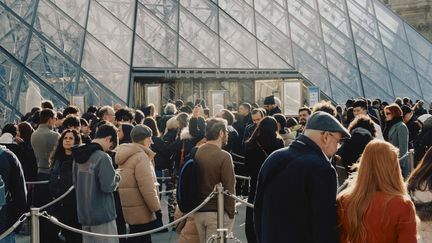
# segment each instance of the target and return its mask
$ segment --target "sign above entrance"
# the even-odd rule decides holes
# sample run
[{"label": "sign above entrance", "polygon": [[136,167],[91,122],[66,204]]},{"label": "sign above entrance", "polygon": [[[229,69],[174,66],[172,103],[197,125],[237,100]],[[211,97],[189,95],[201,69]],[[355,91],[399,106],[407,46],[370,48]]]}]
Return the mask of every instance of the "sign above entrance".
[{"label": "sign above entrance", "polygon": [[226,79],[234,78],[237,79],[266,79],[270,78],[272,79],[295,78],[301,77],[297,71],[289,70],[270,70],[232,69],[162,69],[158,70],[152,69],[134,69],[134,77],[158,77],[166,79],[180,79],[184,78],[199,79],[207,78]]}]

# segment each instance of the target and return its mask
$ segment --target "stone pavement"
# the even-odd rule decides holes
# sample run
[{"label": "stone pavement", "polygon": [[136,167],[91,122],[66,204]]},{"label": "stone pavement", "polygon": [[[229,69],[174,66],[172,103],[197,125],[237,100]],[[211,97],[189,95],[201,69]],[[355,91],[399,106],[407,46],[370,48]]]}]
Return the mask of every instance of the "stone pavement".
[{"label": "stone pavement", "polygon": [[[242,242],[247,242],[244,230],[245,230],[245,217],[246,207],[242,205],[237,207],[238,215],[236,215],[234,227],[233,231],[236,238],[238,238]],[[152,243],[172,243],[177,242],[178,236],[175,231],[171,231],[164,233],[152,234]],[[163,196],[161,201],[163,216],[164,225],[168,224],[167,209],[167,200],[166,196]],[[30,236],[17,235],[17,239],[16,243],[30,243]],[[235,242],[233,241],[227,241],[230,242]],[[43,243],[45,242],[40,242]]]}]

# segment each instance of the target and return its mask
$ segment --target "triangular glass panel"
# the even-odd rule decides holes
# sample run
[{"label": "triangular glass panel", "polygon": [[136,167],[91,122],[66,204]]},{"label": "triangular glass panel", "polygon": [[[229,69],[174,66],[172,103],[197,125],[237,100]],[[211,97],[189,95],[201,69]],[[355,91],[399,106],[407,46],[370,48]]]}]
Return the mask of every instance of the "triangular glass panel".
[{"label": "triangular glass panel", "polygon": [[418,73],[429,80],[432,80],[432,63],[428,62],[423,56],[416,51],[414,50],[410,51],[412,52],[413,57],[417,73]]},{"label": "triangular glass panel", "polygon": [[22,82],[20,86],[19,95],[19,99],[17,103],[17,109],[23,114],[27,113],[34,107],[40,107],[41,101],[44,100],[48,100],[52,101],[55,108],[61,110],[67,106],[67,98],[59,96],[52,91],[54,90],[49,90],[44,86],[48,84],[42,85],[39,81],[29,74],[25,72]]},{"label": "triangular glass panel", "polygon": [[358,47],[357,49],[361,48],[363,50],[367,53],[382,65],[385,66],[385,59],[383,51],[381,45],[381,43],[361,27],[354,23],[352,23],[352,27],[354,39],[355,42]]},{"label": "triangular glass panel", "polygon": [[111,1],[113,0],[97,0],[99,3],[107,9],[120,20],[131,29],[133,26],[133,18],[135,5],[135,1],[133,0]]},{"label": "triangular glass panel", "polygon": [[19,0],[1,0],[0,2],[3,2],[9,8],[28,23],[31,24],[31,19],[35,9],[35,6],[36,0],[25,0],[27,1]]},{"label": "triangular glass panel", "polygon": [[432,63],[432,46],[430,42],[412,27],[406,23],[405,24],[405,29],[407,34],[408,40],[409,45],[412,47],[427,60]]},{"label": "triangular glass panel", "polygon": [[204,56],[196,49],[186,41],[180,38],[179,43],[179,54],[178,67],[183,68],[216,68],[217,66],[215,63],[211,62],[208,58]]},{"label": "triangular glass panel", "polygon": [[77,73],[77,69],[75,65],[62,56],[62,54],[58,52],[45,42],[33,35],[30,45],[29,51],[32,55],[28,58],[26,66],[39,76],[48,85],[58,92],[67,99],[73,94],[74,85],[74,81]]},{"label": "triangular glass panel", "polygon": [[380,23],[379,22],[379,27],[381,35],[382,42],[384,45],[401,59],[405,61],[409,65],[413,68],[413,62],[411,57],[410,48],[409,44],[390,31],[386,26]]},{"label": "triangular glass panel", "polygon": [[[325,19],[327,21],[347,37],[351,36],[350,31],[349,24],[349,20],[346,12],[343,11],[334,6],[334,4],[329,0],[323,0],[319,2],[320,13]],[[325,32],[324,29],[323,32]]]},{"label": "triangular glass panel", "polygon": [[418,76],[420,83],[423,95],[423,99],[426,101],[431,101],[432,99],[432,79],[429,79],[429,80],[419,75]]},{"label": "triangular glass panel", "polygon": [[154,15],[147,9],[141,4],[139,4],[138,9],[136,25],[136,33],[144,40],[165,57],[172,63],[177,65],[177,44],[178,34],[170,28]]},{"label": "triangular glass panel", "polygon": [[17,59],[22,62],[23,61],[27,40],[29,33],[29,29],[16,18],[0,5],[0,45],[5,49]]},{"label": "triangular glass panel", "polygon": [[127,101],[128,94],[129,80],[129,66],[120,59],[109,50],[92,37],[87,35],[85,42],[83,58],[82,63],[82,67],[101,83],[111,90],[115,90],[116,94],[124,101]]},{"label": "triangular glass panel", "polygon": [[79,24],[83,27],[85,26],[86,17],[88,9],[89,1],[91,0],[72,0],[74,1],[66,0],[51,0],[55,5],[59,7],[62,11],[68,15]]},{"label": "triangular glass panel", "polygon": [[361,93],[358,93],[345,84],[334,76],[335,75],[330,74],[330,79],[333,98],[334,101],[339,104],[345,104],[346,101],[351,98],[354,98],[362,96]]},{"label": "triangular glass panel", "polygon": [[257,66],[257,55],[256,38],[235,21],[228,15],[220,10],[220,36],[230,45],[236,50],[249,60],[253,65]]},{"label": "triangular glass panel", "polygon": [[36,30],[43,34],[65,53],[69,55],[75,62],[79,62],[79,52],[83,41],[84,29],[63,13],[46,0],[40,0],[38,6],[37,17],[38,21],[34,25]]},{"label": "triangular glass panel", "polygon": [[119,98],[111,91],[107,91],[106,88],[102,88],[99,84],[93,81],[90,77],[85,74],[82,74],[79,80],[77,92],[75,95],[80,96],[86,96],[86,107],[93,105],[98,106],[109,105],[113,105],[117,103],[124,104],[126,103]]},{"label": "triangular glass panel", "polygon": [[7,102],[11,104],[12,104],[15,98],[15,94],[17,87],[19,83],[19,76],[21,71],[19,67],[14,63],[8,59],[8,57],[4,55],[0,52],[0,97]]},{"label": "triangular glass panel", "polygon": [[297,20],[291,15],[291,26],[292,36],[291,34],[292,41],[302,48],[306,52],[316,60],[320,63],[325,66],[325,57],[324,50],[323,41],[320,39],[313,33],[305,27]]},{"label": "triangular glass panel", "polygon": [[203,0],[180,0],[181,5],[185,8],[201,21],[203,23],[216,33],[218,30],[218,25],[217,20],[218,10],[217,6],[207,1]]},{"label": "triangular glass panel", "polygon": [[[393,86],[393,91],[394,89],[395,96],[400,97],[406,97],[417,98],[415,99],[422,97],[419,91],[418,93],[409,86],[395,76],[395,75],[392,74],[390,75]],[[414,78],[418,78],[416,77],[411,77]]]},{"label": "triangular glass panel", "polygon": [[90,6],[89,17],[87,25],[87,31],[91,33],[94,37],[100,41],[108,48],[119,56],[124,61],[128,63],[130,62],[132,35],[132,30],[113,16],[97,2],[92,2]]},{"label": "triangular glass panel", "polygon": [[[288,10],[290,14],[289,19],[290,17],[290,21],[292,21],[294,17],[311,31],[318,35],[320,35],[320,24],[319,17],[316,11],[309,6],[309,5],[302,1],[294,0],[289,0],[288,3]],[[292,29],[292,25],[291,23],[291,27]]]},{"label": "triangular glass panel", "polygon": [[257,15],[256,18],[256,26],[257,32],[256,36],[266,45],[270,48],[277,54],[286,62],[292,66],[293,66],[294,62],[292,54],[291,42],[290,38],[274,26],[261,16]]},{"label": "triangular glass panel", "polygon": [[380,84],[380,85],[384,90],[388,90],[391,95],[391,93],[392,87],[390,81],[388,70],[374,60],[368,55],[360,49],[357,49],[357,52],[360,70],[363,74],[365,74],[371,79],[375,82]]},{"label": "triangular glass panel", "polygon": [[255,34],[254,25],[254,9],[247,3],[243,1],[235,0],[219,0],[218,3],[219,7],[229,14],[229,16],[233,18],[250,32]]},{"label": "triangular glass panel", "polygon": [[221,64],[220,68],[240,68],[244,69],[251,68],[256,68],[256,66],[238,52],[231,46],[227,43],[222,40],[220,42]]},{"label": "triangular glass panel", "polygon": [[332,25],[324,22],[322,23],[324,41],[327,45],[325,46],[326,50],[329,48],[335,51],[340,55],[346,60],[350,62],[352,65],[357,66],[357,61],[356,61],[354,45],[352,40],[346,36]]},{"label": "triangular glass panel", "polygon": [[262,69],[293,69],[292,67],[283,60],[279,56],[274,53],[266,46],[260,42],[258,42],[258,52],[259,68]]},{"label": "triangular glass panel", "polygon": [[420,93],[420,88],[418,82],[416,73],[414,69],[413,69],[403,61],[400,59],[393,53],[386,48],[385,49],[384,47],[386,56],[387,62],[390,72],[401,80],[409,87],[415,91],[415,92]]},{"label": "triangular glass panel", "polygon": [[[267,1],[255,1],[254,4],[256,17],[256,21],[258,21],[258,16],[264,18],[277,28],[280,31],[285,35],[289,37],[290,36],[288,15],[285,7],[283,2],[281,6],[281,4],[271,0]],[[259,35],[259,33],[256,34]]]},{"label": "triangular glass panel", "polygon": [[374,1],[375,11],[376,16],[378,20],[388,28],[395,34],[396,34],[402,39],[405,41],[407,40],[402,19],[398,16],[391,10],[389,9],[383,4],[379,1]]},{"label": "triangular glass panel", "polygon": [[[364,9],[357,4],[356,0],[347,0],[349,12],[349,15],[352,23],[356,23],[364,29],[370,34],[376,38],[380,37],[379,36],[379,35],[375,18],[375,16],[369,13]],[[354,29],[353,30],[355,33]]]},{"label": "triangular glass panel", "polygon": [[[195,48],[201,52],[204,56],[210,60],[213,64],[218,65],[219,61],[219,50],[218,46],[219,38],[217,34],[212,31],[208,28],[183,7],[180,7],[180,28],[179,32],[182,37],[187,41]],[[185,58],[180,56],[179,58]]]},{"label": "triangular glass panel", "polygon": [[5,104],[0,98],[0,127],[2,127],[2,128],[8,123],[14,123],[20,121],[18,116],[14,116],[14,111],[15,110],[11,109],[12,104]]},{"label": "triangular glass panel", "polygon": [[177,30],[178,8],[178,3],[177,1],[169,0],[139,0],[145,7],[161,20],[169,26],[174,30],[179,31]]},{"label": "triangular glass panel", "polygon": [[133,66],[136,67],[174,67],[175,65],[173,64],[153,48],[140,37],[137,35],[135,35],[134,53]]},{"label": "triangular glass panel", "polygon": [[296,63],[296,67],[302,75],[303,75],[314,84],[320,87],[321,90],[328,95],[331,96],[331,92],[329,84],[328,75],[328,71],[313,58],[301,48],[295,44],[293,46],[295,62]]},{"label": "triangular glass panel", "polygon": [[389,103],[392,103],[395,98],[395,97],[383,89],[382,90],[382,85],[380,85],[376,83],[371,80],[365,75],[362,74],[362,80],[364,88],[365,93],[365,97],[370,99],[379,98],[383,101],[385,101]]},{"label": "triangular glass panel", "polygon": [[[328,67],[329,72],[334,74],[337,78],[351,89],[356,93],[360,94],[362,93],[361,84],[359,73],[358,69],[344,59],[338,54],[329,48],[326,48],[327,53]],[[335,95],[332,96],[335,97]]]}]

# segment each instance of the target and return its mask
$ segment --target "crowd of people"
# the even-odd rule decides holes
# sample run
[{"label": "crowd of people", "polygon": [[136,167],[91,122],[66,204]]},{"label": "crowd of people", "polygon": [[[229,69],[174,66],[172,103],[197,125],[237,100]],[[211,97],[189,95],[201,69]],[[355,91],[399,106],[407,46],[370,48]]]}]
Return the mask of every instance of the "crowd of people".
[{"label": "crowd of people", "polygon": [[[246,197],[248,202],[256,206],[246,210],[245,232],[248,242],[326,242],[432,242],[432,102],[428,111],[423,101],[412,102],[410,98],[398,98],[392,103],[360,98],[348,100],[344,106],[334,106],[329,102],[323,101],[312,106],[299,108],[297,116],[289,117],[282,114],[277,97],[269,96],[264,99],[263,107],[245,102],[229,109],[221,109],[213,115],[203,99],[185,103],[181,100],[171,101],[164,105],[161,115],[153,104],[135,110],[121,105],[96,107],[92,105],[83,115],[77,107],[71,105],[58,112],[50,101],[44,101],[22,117],[20,122],[6,124],[1,128],[0,143],[0,173],[6,186],[6,205],[0,210],[0,234],[8,229],[30,206],[39,207],[59,197],[74,185],[74,190],[46,211],[66,224],[86,231],[107,234],[119,234],[143,232],[163,225],[160,192],[164,188],[168,193],[168,218],[170,223],[184,214],[176,205],[175,191],[177,178],[184,164],[193,156],[199,168],[197,197],[202,201],[214,190],[214,186],[219,183],[231,193]],[[176,226],[180,242],[206,242],[217,230],[217,200],[213,198],[195,214]],[[40,242],[151,242],[151,235],[122,239],[94,237],[63,230],[42,217],[40,224]],[[224,226],[231,232],[236,214],[235,202],[232,198],[224,197]],[[11,233],[0,242],[15,242],[15,233]],[[409,161],[409,149],[414,149],[414,164]],[[250,177],[250,182],[235,178],[235,174]],[[33,181],[49,181],[45,184],[25,184]]]}]

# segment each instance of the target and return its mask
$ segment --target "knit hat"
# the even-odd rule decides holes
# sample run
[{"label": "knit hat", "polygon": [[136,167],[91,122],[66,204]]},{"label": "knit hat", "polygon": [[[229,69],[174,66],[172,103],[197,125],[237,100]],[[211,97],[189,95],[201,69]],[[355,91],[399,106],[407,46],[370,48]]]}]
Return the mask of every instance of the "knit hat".
[{"label": "knit hat", "polygon": [[274,105],[275,103],[274,95],[270,95],[272,96],[265,97],[264,101],[264,105]]},{"label": "knit hat", "polygon": [[403,115],[404,116],[409,113],[413,111],[412,110],[409,106],[403,105],[402,104],[401,108]]},{"label": "knit hat", "polygon": [[134,142],[140,142],[144,140],[144,139],[152,136],[152,131],[148,126],[140,124],[137,124],[132,130],[130,134],[133,143]]}]

